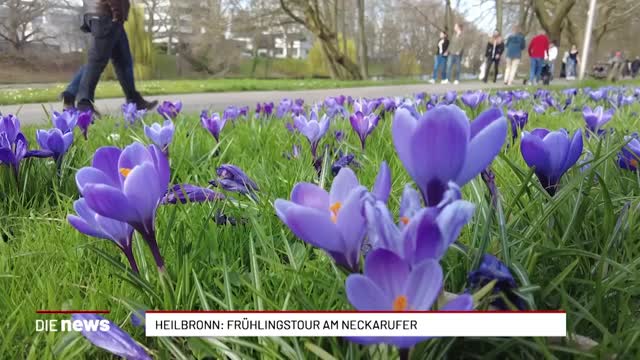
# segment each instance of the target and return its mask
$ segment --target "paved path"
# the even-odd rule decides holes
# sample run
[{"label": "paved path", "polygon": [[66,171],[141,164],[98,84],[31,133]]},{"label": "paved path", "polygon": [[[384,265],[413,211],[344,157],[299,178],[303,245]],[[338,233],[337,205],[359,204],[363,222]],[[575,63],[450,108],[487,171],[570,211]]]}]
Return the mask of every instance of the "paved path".
[{"label": "paved path", "polygon": [[[365,97],[370,98],[386,96],[399,96],[410,95],[424,91],[428,93],[443,93],[450,90],[471,90],[497,88],[505,87],[501,84],[485,84],[481,82],[464,82],[458,85],[426,84],[380,86],[366,87],[294,91],[259,91],[215,93],[181,94],[174,95],[152,96],[147,98],[161,100],[181,100],[183,104],[183,112],[198,113],[205,109],[219,111],[230,105],[241,106],[248,105],[253,108],[257,102],[273,101],[277,103],[281,98],[302,98],[308,103],[321,101],[328,97],[342,94],[354,97]],[[42,106],[50,112],[61,108],[61,102],[54,103],[13,105],[0,106],[0,112],[7,114],[17,114],[23,125],[36,124],[50,121],[46,116]],[[122,98],[97,100],[97,107],[103,114],[112,113],[118,113],[123,102]]]}]

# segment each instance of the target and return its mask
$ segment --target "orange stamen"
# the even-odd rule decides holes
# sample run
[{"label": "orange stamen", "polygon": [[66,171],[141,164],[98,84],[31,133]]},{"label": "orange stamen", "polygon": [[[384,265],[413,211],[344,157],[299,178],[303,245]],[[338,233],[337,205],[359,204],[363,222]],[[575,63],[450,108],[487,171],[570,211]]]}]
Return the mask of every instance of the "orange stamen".
[{"label": "orange stamen", "polygon": [[332,214],[331,213],[331,218],[332,222],[336,223],[337,221],[337,217],[338,213],[342,206],[341,202],[335,202],[329,208]]},{"label": "orange stamen", "polygon": [[408,225],[408,224],[410,220],[408,217],[404,216],[400,217],[400,220],[402,224],[407,225]]},{"label": "orange stamen", "polygon": [[131,171],[131,169],[127,168],[120,168],[119,172],[126,178],[130,173]]},{"label": "orange stamen", "polygon": [[629,162],[631,166],[636,167],[634,168],[638,168],[639,163],[638,160],[634,159],[631,159]]},{"label": "orange stamen", "polygon": [[402,295],[399,295],[393,302],[393,311],[406,311],[408,308],[408,301],[406,296]]}]

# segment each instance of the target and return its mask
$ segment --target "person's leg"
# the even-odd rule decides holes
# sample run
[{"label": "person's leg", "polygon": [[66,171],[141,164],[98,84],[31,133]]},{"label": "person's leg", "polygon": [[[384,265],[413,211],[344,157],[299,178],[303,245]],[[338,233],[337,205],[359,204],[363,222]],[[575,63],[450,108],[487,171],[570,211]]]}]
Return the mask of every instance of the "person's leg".
[{"label": "person's leg", "polygon": [[446,68],[446,79],[448,80],[452,80],[452,67],[455,60],[454,61],[455,56],[453,55],[452,55],[448,57]]},{"label": "person's leg", "polygon": [[509,81],[511,70],[512,63],[512,59],[508,58],[506,58],[505,65],[504,77],[503,81],[505,85],[507,85]]},{"label": "person's leg", "polygon": [[461,68],[461,56],[456,56],[456,78],[455,80],[459,82],[460,78]]},{"label": "person's leg", "polygon": [[111,17],[107,16],[94,16],[90,19],[91,33],[91,43],[88,52],[88,61],[84,69],[76,97],[79,105],[89,106],[94,100],[95,89],[99,81],[101,75],[108,62],[112,52],[115,41],[114,36],[114,29]]},{"label": "person's leg", "polygon": [[511,70],[508,82],[509,85],[511,85],[515,78],[517,74],[517,71],[519,66],[520,60],[519,58],[512,59],[512,61]]},{"label": "person's leg", "polygon": [[543,59],[539,58],[535,58],[537,59],[534,59],[535,69],[535,76],[536,82],[539,82],[541,79],[541,75],[542,69],[544,64]]},{"label": "person's leg", "polygon": [[497,77],[499,72],[500,64],[500,59],[496,59],[494,60],[495,64],[495,69],[493,81],[495,84],[497,81]]},{"label": "person's leg", "polygon": [[534,58],[530,58],[530,70],[529,79],[529,83],[533,84],[535,80],[535,66],[536,68],[535,60]]},{"label": "person's leg", "polygon": [[441,72],[441,79],[442,81],[446,81],[447,79],[447,75],[446,71],[447,69],[447,65],[448,57],[446,56],[442,56],[441,67],[442,67]]},{"label": "person's leg", "polygon": [[138,102],[141,98],[140,94],[136,91],[135,84],[133,66],[133,62],[130,47],[126,33],[122,25],[120,24],[115,25],[123,28],[118,32],[111,56],[111,58],[117,78],[126,97],[127,103],[134,102]]},{"label": "person's leg", "polygon": [[433,71],[432,80],[436,81],[437,77],[438,63],[440,56],[436,55],[434,58],[434,67]]},{"label": "person's leg", "polygon": [[67,86],[63,94],[67,94],[73,97],[74,99],[77,94],[85,67],[85,65],[82,65],[76,72],[73,77],[71,81]]},{"label": "person's leg", "polygon": [[492,63],[491,59],[489,59],[488,56],[485,60],[486,66],[485,73],[482,81],[486,83],[488,79],[488,75],[491,69]]},{"label": "person's leg", "polygon": [[553,80],[555,77],[555,64],[554,62],[550,62],[550,80]]}]

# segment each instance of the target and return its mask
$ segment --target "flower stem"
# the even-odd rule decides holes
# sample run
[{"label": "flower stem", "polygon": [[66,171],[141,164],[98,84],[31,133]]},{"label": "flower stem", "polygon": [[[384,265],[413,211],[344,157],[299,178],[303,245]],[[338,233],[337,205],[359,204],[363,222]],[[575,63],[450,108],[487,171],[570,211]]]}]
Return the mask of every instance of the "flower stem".
[{"label": "flower stem", "polygon": [[159,250],[159,248],[156,239],[155,231],[151,229],[151,231],[146,233],[142,233],[143,237],[149,246],[157,266],[160,272],[165,272],[164,262]]},{"label": "flower stem", "polygon": [[131,267],[132,271],[137,274],[139,274],[139,270],[134,256],[132,247],[130,246],[128,247],[122,248],[122,250],[127,258]]},{"label": "flower stem", "polygon": [[409,349],[399,349],[399,354],[400,360],[409,360],[410,356],[409,357],[410,351]]}]

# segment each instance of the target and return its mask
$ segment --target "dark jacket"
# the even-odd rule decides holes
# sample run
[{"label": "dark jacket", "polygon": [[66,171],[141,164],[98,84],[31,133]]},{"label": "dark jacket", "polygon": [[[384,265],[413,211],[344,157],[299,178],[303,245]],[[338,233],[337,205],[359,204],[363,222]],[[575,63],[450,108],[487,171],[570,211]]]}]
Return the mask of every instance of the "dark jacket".
[{"label": "dark jacket", "polygon": [[130,7],[130,0],[85,0],[84,5],[86,13],[107,16],[111,16],[115,21],[123,22],[127,20]]},{"label": "dark jacket", "polygon": [[521,33],[516,33],[509,36],[506,42],[506,57],[513,59],[517,59],[521,58],[521,52],[525,49],[526,45],[526,41],[524,35]]},{"label": "dark jacket", "polygon": [[449,46],[449,42],[448,38],[445,38],[443,43],[442,50],[441,52],[439,44],[442,39],[439,39],[437,43],[436,44],[436,55],[444,55],[446,54]]},{"label": "dark jacket", "polygon": [[487,58],[491,58],[494,59],[500,55],[504,52],[504,42],[502,42],[495,44],[495,54],[494,51],[494,45],[492,41],[487,44],[485,55]]}]

